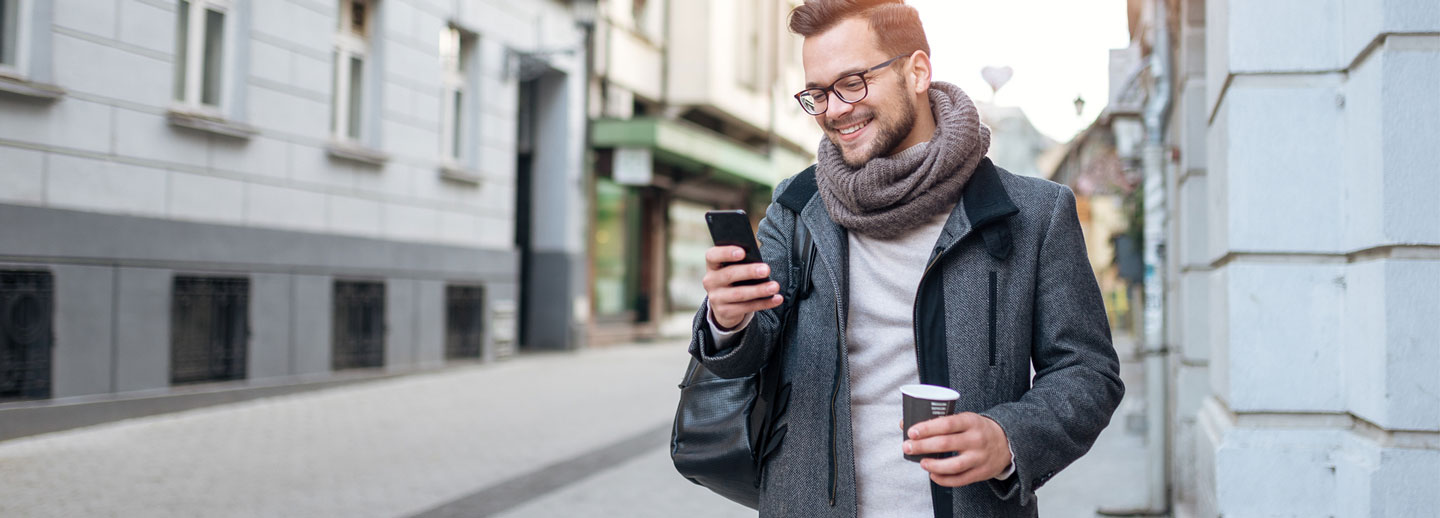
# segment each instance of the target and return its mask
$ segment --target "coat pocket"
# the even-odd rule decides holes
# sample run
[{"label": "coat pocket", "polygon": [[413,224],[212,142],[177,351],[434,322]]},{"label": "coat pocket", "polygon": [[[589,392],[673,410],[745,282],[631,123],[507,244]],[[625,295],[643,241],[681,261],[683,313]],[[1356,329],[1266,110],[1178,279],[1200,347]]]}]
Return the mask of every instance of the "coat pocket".
[{"label": "coat pocket", "polygon": [[994,367],[997,363],[997,321],[998,287],[998,272],[990,270],[988,278],[989,289],[988,308],[988,352],[989,366]]}]

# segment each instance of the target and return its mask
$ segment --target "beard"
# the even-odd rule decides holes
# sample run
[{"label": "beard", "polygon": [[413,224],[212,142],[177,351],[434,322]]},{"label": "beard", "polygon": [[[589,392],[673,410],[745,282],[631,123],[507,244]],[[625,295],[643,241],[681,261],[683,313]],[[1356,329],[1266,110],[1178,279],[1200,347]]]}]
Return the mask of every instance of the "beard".
[{"label": "beard", "polygon": [[[826,128],[826,135],[841,153],[842,160],[849,167],[858,169],[877,156],[888,156],[894,153],[895,149],[909,134],[914,125],[915,117],[915,100],[909,96],[902,96],[899,105],[894,108],[894,118],[882,118],[872,110],[864,114],[853,117],[849,120],[832,123]],[[873,139],[868,146],[853,148],[848,147],[840,140],[837,128],[843,128],[868,117],[872,119],[868,128],[874,131]]]}]

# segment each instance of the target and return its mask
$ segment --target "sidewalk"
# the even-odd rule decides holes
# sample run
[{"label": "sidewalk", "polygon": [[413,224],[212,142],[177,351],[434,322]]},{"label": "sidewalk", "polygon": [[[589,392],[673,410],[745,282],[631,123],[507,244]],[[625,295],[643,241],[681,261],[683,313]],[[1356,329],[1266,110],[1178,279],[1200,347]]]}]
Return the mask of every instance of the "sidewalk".
[{"label": "sidewalk", "polygon": [[[1110,423],[1087,454],[1059,473],[1037,492],[1040,514],[1043,518],[1095,518],[1097,510],[1135,510],[1145,508],[1148,485],[1146,440],[1143,427],[1145,407],[1145,375],[1143,361],[1136,359],[1134,341],[1124,336],[1116,336],[1116,347],[1121,357],[1121,376],[1126,388],[1126,394]],[[1141,427],[1128,425],[1133,420]]]},{"label": "sidewalk", "polygon": [[[0,517],[114,516],[501,516],[505,517],[598,516],[716,518],[754,516],[754,512],[731,503],[685,481],[675,473],[667,455],[668,427],[678,395],[676,386],[687,360],[683,344],[669,343],[520,357],[509,361],[241,403],[0,442]],[[1040,493],[1042,516],[1093,516],[1096,506],[1131,507],[1144,495],[1142,438],[1125,432],[1123,407],[1090,454],[1054,478]],[[1130,395],[1139,393],[1138,363],[1124,366]]]},{"label": "sidewalk", "polygon": [[503,362],[90,427],[0,443],[0,516],[345,516],[405,517],[667,424],[672,415],[686,358],[684,348],[676,344],[614,348],[568,354],[534,355]]}]

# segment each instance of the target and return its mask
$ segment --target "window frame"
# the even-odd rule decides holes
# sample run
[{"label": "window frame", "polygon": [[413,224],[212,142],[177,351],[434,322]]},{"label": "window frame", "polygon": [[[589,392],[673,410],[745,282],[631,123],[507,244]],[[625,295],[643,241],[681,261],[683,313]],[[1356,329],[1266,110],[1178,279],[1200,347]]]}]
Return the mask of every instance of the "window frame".
[{"label": "window frame", "polygon": [[[441,130],[440,155],[442,163],[453,169],[464,170],[475,162],[474,151],[465,144],[472,140],[476,130],[471,112],[478,99],[474,72],[477,66],[476,58],[479,48],[478,34],[452,24],[441,33],[442,45],[440,53],[442,94],[441,105]],[[460,99],[458,106],[455,100],[458,93]]]},{"label": "window frame", "polygon": [[[362,74],[369,73],[364,69],[372,66],[370,47],[371,37],[374,33],[374,3],[367,0],[341,0],[338,4],[337,28],[333,40],[335,62],[333,66],[332,119],[332,137],[335,141],[360,146],[365,140],[365,111],[364,102],[369,89],[364,76],[359,79],[358,98],[352,98],[351,89],[352,59],[358,59],[362,67]],[[358,2],[365,4],[364,14],[363,33],[358,34],[353,31],[353,5]],[[353,103],[359,120],[352,121],[350,114]],[[353,137],[350,130],[352,122],[354,126]]]},{"label": "window frame", "polygon": [[[172,99],[182,111],[201,113],[224,119],[223,114],[232,99],[230,82],[235,54],[232,42],[234,38],[237,0],[182,0],[190,3],[188,15],[186,20],[185,63],[173,73],[183,74],[183,85],[180,92],[172,92]],[[204,102],[204,78],[206,71],[205,54],[208,26],[205,19],[209,11],[216,11],[222,16],[219,61],[215,87],[218,97],[213,105]],[[176,49],[177,60],[180,50]]]},{"label": "window frame", "polygon": [[[13,48],[14,62],[8,63],[0,62],[0,76],[4,76],[22,79],[28,76],[30,67],[30,51],[32,7],[33,0],[7,0],[15,2],[14,13],[15,30],[13,36]],[[0,45],[4,45],[4,41],[0,41]]]}]

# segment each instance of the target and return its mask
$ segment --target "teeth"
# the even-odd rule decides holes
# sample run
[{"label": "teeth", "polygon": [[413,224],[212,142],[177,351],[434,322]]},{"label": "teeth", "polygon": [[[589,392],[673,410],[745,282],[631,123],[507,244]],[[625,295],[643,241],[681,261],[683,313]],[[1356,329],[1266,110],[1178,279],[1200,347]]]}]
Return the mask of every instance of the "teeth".
[{"label": "teeth", "polygon": [[842,128],[837,131],[843,135],[848,135],[860,130],[868,124],[868,121],[846,128]]}]

